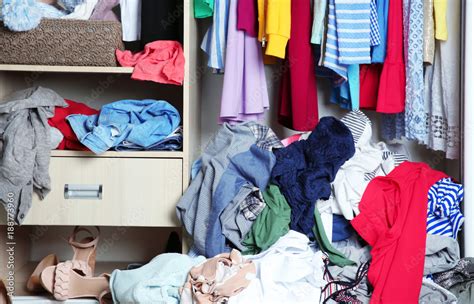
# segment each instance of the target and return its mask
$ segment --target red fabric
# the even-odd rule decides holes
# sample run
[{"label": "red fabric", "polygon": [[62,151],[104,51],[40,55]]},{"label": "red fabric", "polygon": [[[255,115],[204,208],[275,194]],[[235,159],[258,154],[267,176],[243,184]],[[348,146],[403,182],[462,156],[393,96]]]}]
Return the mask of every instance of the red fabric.
[{"label": "red fabric", "polygon": [[314,61],[310,41],[311,30],[312,26],[311,5],[310,0],[291,1],[291,37],[288,43],[288,48],[286,64],[284,68],[280,86],[280,103],[278,115],[280,123],[289,128],[300,131],[312,131],[318,122],[318,104],[316,80],[314,69]]},{"label": "red fabric", "polygon": [[378,96],[380,75],[383,67],[381,64],[365,64],[360,66],[360,104],[359,106],[361,109],[376,110]]},{"label": "red fabric", "polygon": [[135,67],[132,74],[132,79],[141,80],[146,80],[168,84],[182,85],[184,80],[184,67],[185,61],[183,49],[180,43],[176,41],[160,40],[146,44],[143,51],[134,54],[130,51],[126,51],[116,50],[116,57],[121,66],[130,67]]},{"label": "red fabric", "polygon": [[89,107],[87,105],[69,100],[66,99],[65,101],[69,106],[65,108],[61,107],[55,107],[55,116],[49,119],[48,120],[49,125],[56,128],[60,130],[64,137],[62,141],[56,149],[61,150],[81,150],[88,151],[89,149],[80,143],[72,129],[66,119],[66,117],[72,114],[94,115],[99,113],[99,111]]},{"label": "red fabric", "polygon": [[380,79],[377,105],[376,112],[387,113],[399,113],[404,111],[405,107],[405,86],[406,82],[405,75],[405,68],[403,46],[403,5],[402,0],[390,0],[389,5],[387,44],[387,53]]},{"label": "red fabric", "polygon": [[370,182],[364,193],[359,206],[360,214],[351,221],[354,228],[372,247],[371,253],[372,259],[368,274],[369,281],[375,287],[370,303],[395,303],[414,304],[418,302],[422,282],[426,242],[428,191],[431,186],[446,175],[439,171],[434,170],[424,163],[404,162],[385,177],[377,177]]}]

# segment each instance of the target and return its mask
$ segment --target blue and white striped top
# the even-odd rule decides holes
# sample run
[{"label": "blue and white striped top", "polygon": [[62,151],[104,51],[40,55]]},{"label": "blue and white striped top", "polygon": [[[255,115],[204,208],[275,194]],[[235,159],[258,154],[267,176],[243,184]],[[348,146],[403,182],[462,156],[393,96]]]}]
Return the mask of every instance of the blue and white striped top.
[{"label": "blue and white striped top", "polygon": [[339,53],[339,63],[348,65],[353,64],[363,64],[371,62],[370,51],[371,42],[370,15],[370,4],[371,0],[335,0],[336,27]]},{"label": "blue and white striped top", "polygon": [[432,186],[429,190],[428,195],[428,210],[427,233],[435,235],[442,235],[457,238],[457,235],[464,221],[464,217],[460,209],[460,202],[463,200],[464,194],[463,186],[455,183],[449,178],[443,178]]},{"label": "blue and white striped top", "polygon": [[216,70],[221,71],[224,69],[225,56],[229,11],[229,7],[230,5],[229,0],[214,0],[214,9],[213,22],[207,31],[202,42],[201,47],[208,55],[208,66]]},{"label": "blue and white striped top", "polygon": [[347,79],[347,66],[354,64],[365,64],[371,62],[370,49],[371,51],[371,7],[370,9],[371,0],[329,0],[329,9],[324,62],[323,64],[334,71],[345,79]]}]

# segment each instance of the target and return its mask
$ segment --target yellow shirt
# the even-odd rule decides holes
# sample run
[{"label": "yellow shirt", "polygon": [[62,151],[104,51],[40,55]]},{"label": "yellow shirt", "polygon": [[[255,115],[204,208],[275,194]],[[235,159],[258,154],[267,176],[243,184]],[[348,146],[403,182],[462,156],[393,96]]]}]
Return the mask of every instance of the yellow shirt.
[{"label": "yellow shirt", "polygon": [[446,16],[447,12],[447,6],[448,0],[434,0],[435,32],[435,38],[439,40],[447,40],[448,38],[448,33]]},{"label": "yellow shirt", "polygon": [[258,0],[258,17],[259,27],[258,40],[264,42],[266,47],[265,54],[268,55],[280,58],[285,58],[286,48],[287,43],[290,37],[291,25],[291,0]]}]

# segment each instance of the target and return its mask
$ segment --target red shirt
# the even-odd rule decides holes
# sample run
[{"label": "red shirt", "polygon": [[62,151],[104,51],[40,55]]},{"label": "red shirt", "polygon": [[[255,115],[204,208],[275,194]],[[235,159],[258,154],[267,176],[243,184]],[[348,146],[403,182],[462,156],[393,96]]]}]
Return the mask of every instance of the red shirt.
[{"label": "red shirt", "polygon": [[87,151],[89,149],[80,143],[72,129],[66,119],[66,117],[72,114],[94,115],[100,112],[87,106],[87,105],[69,100],[64,100],[69,106],[65,108],[59,107],[55,108],[55,116],[49,119],[48,120],[49,125],[56,128],[60,130],[64,137],[62,141],[56,149],[61,150],[83,150]]},{"label": "red shirt", "polygon": [[302,131],[312,131],[319,121],[318,110],[318,103],[316,79],[314,68],[314,60],[310,40],[312,24],[311,7],[311,0],[299,0],[297,1],[291,1],[291,38],[289,39],[286,63],[278,73],[283,73],[280,85],[280,102],[278,114],[278,119],[281,124],[291,129]]},{"label": "red shirt", "polygon": [[429,187],[447,175],[441,172],[432,169],[426,164],[422,163],[404,162],[385,177],[377,177],[371,181],[363,195],[359,207],[361,213],[350,222],[354,228],[372,247],[371,253],[372,259],[367,277],[374,288],[370,303],[417,304],[422,283],[426,242],[426,236],[428,193]]}]

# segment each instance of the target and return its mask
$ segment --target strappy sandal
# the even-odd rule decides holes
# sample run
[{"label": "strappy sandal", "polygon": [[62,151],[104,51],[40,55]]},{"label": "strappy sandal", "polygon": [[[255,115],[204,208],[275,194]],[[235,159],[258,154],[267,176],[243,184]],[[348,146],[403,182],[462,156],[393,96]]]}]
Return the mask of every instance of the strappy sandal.
[{"label": "strappy sandal", "polygon": [[[99,240],[100,234],[100,230],[99,226],[94,228],[98,231],[95,236],[89,229],[84,227],[76,226],[68,241],[72,248],[74,252],[72,260],[75,261],[79,261],[85,264],[84,268],[88,268],[85,266],[88,266],[89,270],[86,270],[86,276],[89,272],[91,277],[94,273],[96,261],[96,257],[97,245]],[[82,241],[77,241],[77,235],[81,232],[86,232],[90,235],[80,240]]]},{"label": "strappy sandal", "polygon": [[107,294],[110,292],[109,287],[109,274],[103,274],[98,277],[85,276],[83,272],[77,269],[77,265],[73,265],[73,261],[68,261],[59,264],[54,268],[49,268],[44,270],[41,274],[41,282],[44,288],[54,295],[54,299],[62,301],[75,298],[95,298],[101,301],[105,301]]},{"label": "strappy sandal", "polygon": [[10,304],[12,303],[11,298],[10,298],[6,289],[6,287],[3,281],[3,280],[0,279],[0,304]]},{"label": "strappy sandal", "polygon": [[44,290],[41,284],[40,277],[41,272],[48,267],[57,265],[58,263],[58,259],[56,255],[54,254],[50,254],[42,259],[28,279],[26,287],[28,291],[36,293],[44,291]]},{"label": "strappy sandal", "polygon": [[[97,245],[99,240],[100,228],[96,227],[97,232],[95,236],[88,228],[76,226],[73,232],[70,236],[68,242],[72,248],[74,253],[72,259],[63,263],[63,267],[69,267],[72,269],[76,269],[88,277],[92,277],[95,269]],[[42,291],[45,289],[51,292],[41,280],[42,273],[54,273],[58,264],[57,259],[55,255],[49,255],[42,260],[38,265],[28,281],[27,285],[27,289],[36,292]],[[77,242],[77,237],[80,232],[85,232],[89,235]]]}]

